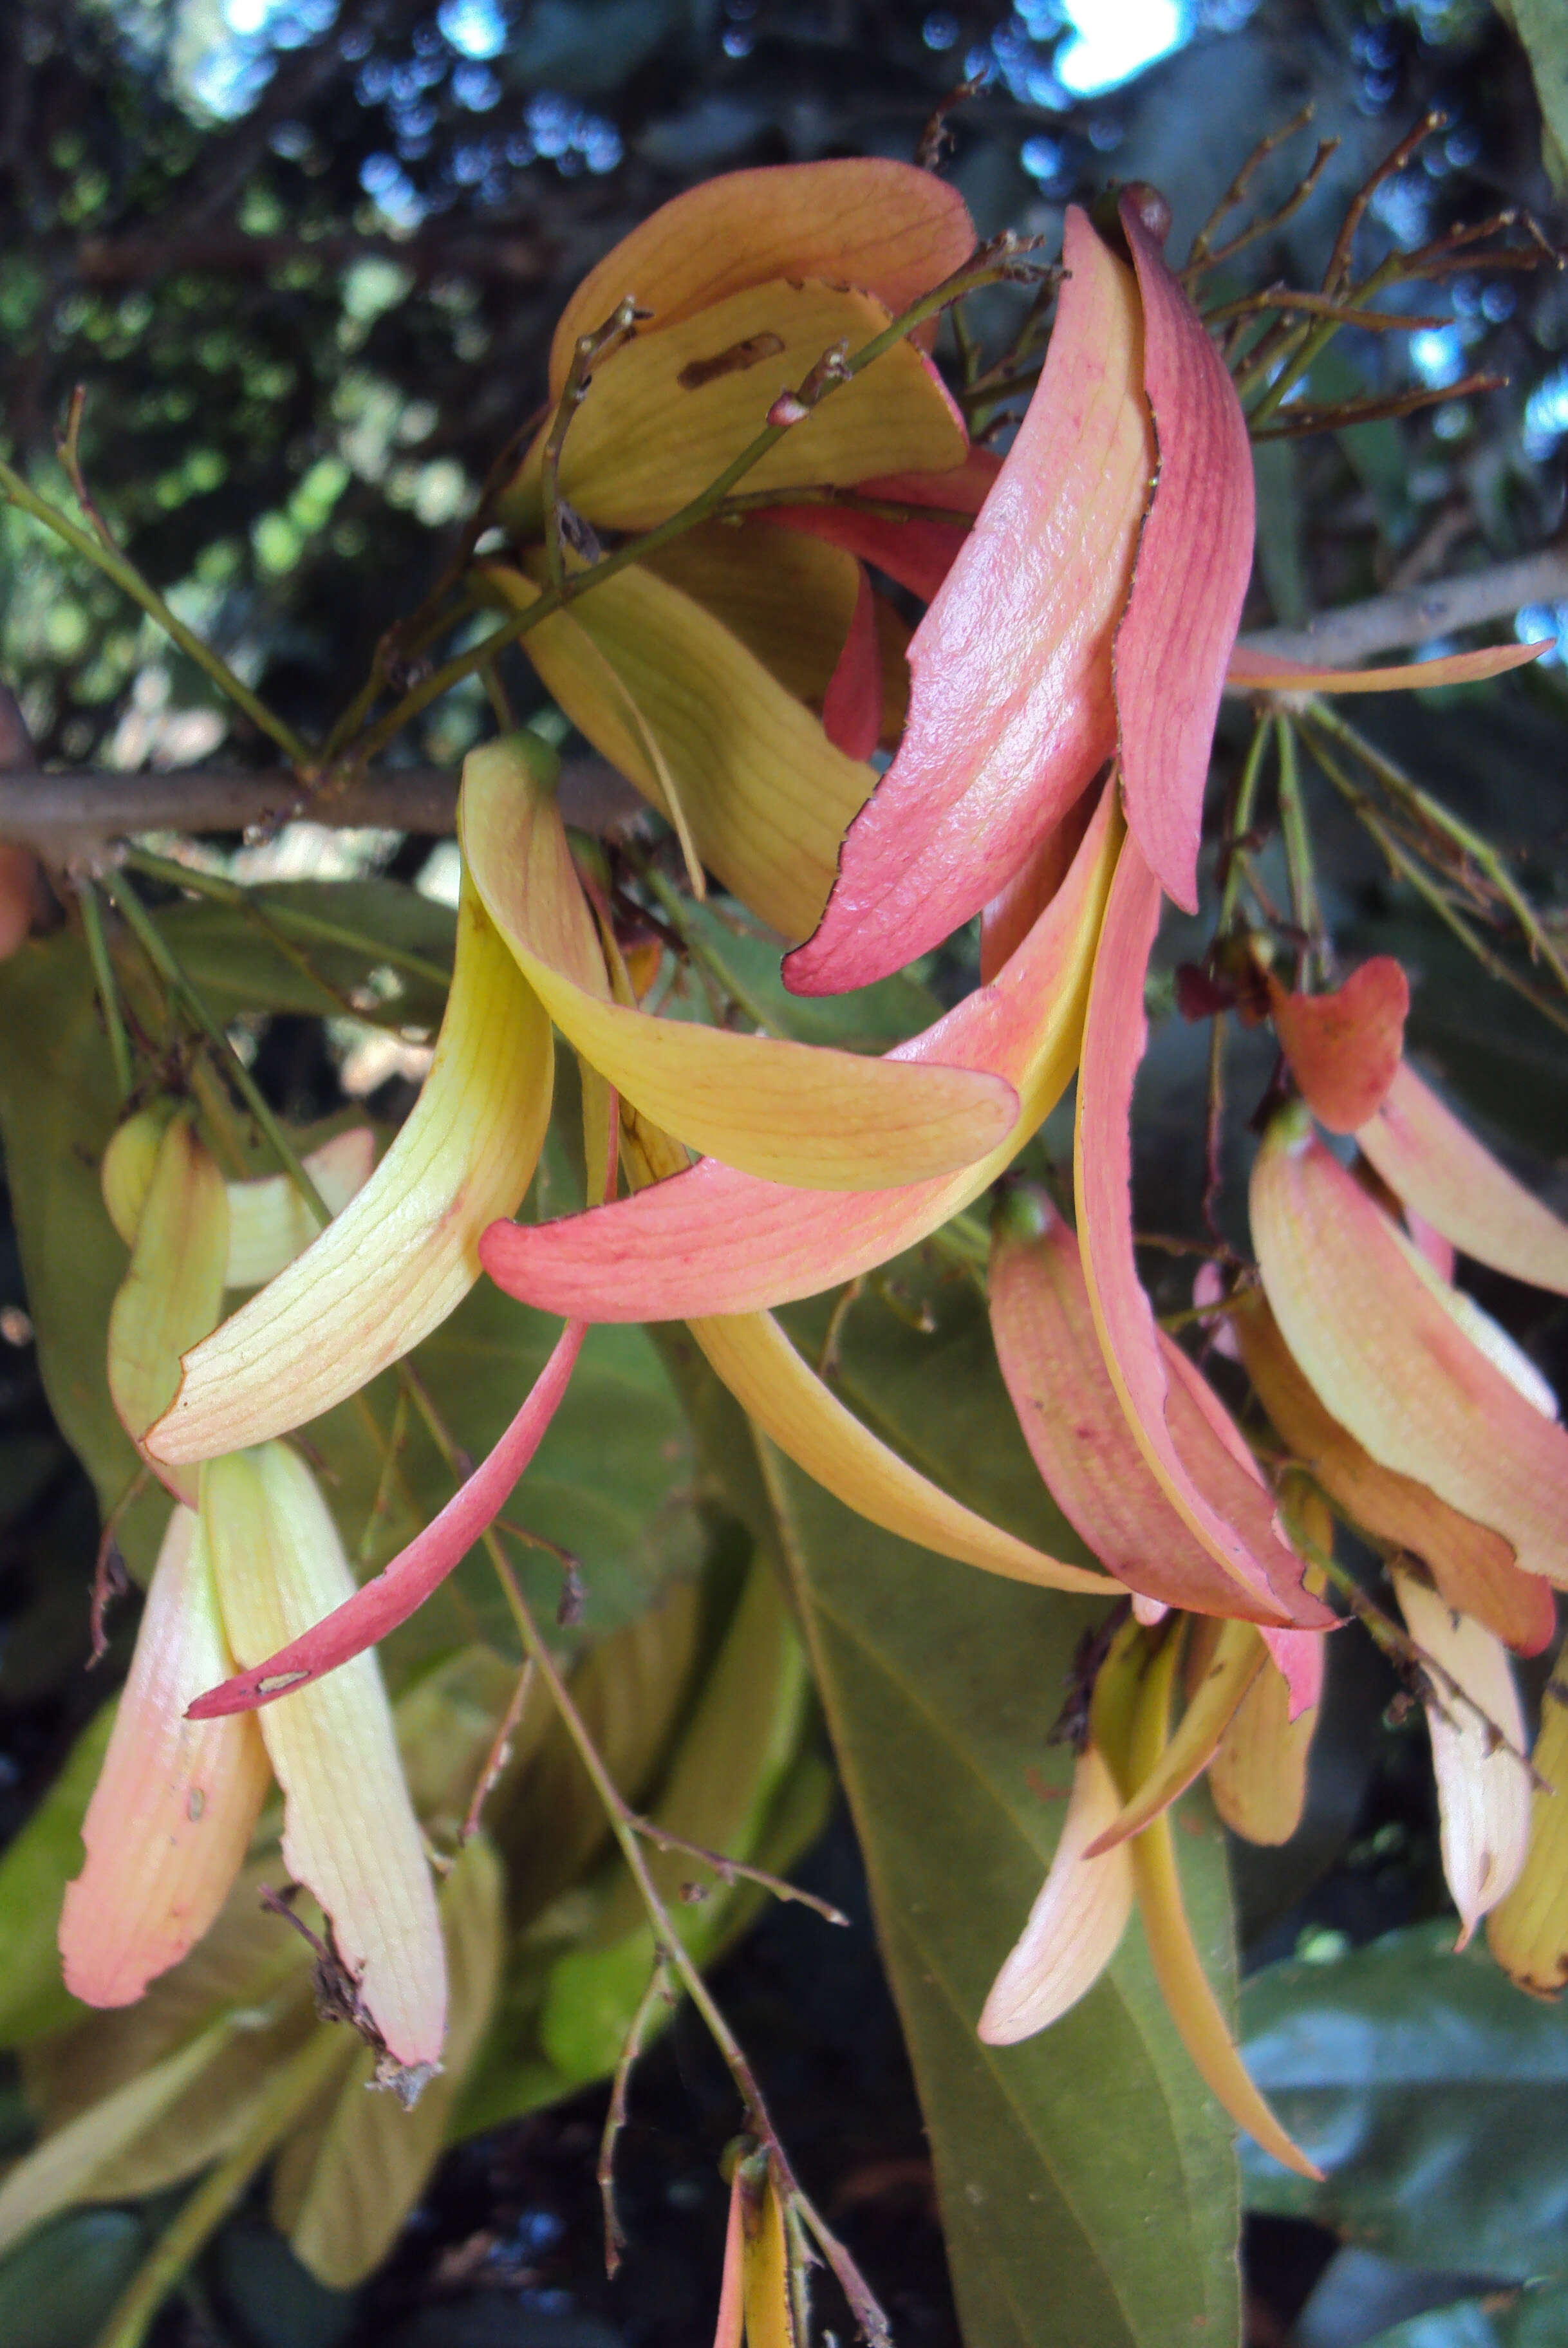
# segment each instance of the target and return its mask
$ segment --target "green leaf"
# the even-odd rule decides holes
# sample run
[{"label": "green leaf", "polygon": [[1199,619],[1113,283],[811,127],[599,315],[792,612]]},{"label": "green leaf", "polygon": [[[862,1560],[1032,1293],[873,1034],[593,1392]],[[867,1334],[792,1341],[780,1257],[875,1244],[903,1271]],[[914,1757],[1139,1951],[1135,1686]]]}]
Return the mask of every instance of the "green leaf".
[{"label": "green leaf", "polygon": [[[841,1328],[835,1390],[886,1442],[966,1506],[1062,1560],[1093,1564],[1091,1554],[1054,1505],[1029,1454],[997,1368],[986,1313],[973,1280],[916,1252],[891,1263],[849,1312]],[[807,1358],[818,1361],[827,1329],[826,1300],[815,1300],[781,1315]]]},{"label": "green leaf", "polygon": [[1294,629],[1305,623],[1312,608],[1304,543],[1300,453],[1294,440],[1257,442],[1253,449],[1257,505],[1256,549],[1258,562],[1277,623]]},{"label": "green leaf", "polygon": [[80,1825],[107,1747],[115,1706],[103,1705],[76,1741],[59,1775],[0,1859],[0,2045],[18,2046],[79,2016],[80,2009],[63,1986],[57,1944],[57,1927],[66,1884],[80,1871],[83,1861]]},{"label": "green leaf", "polygon": [[1568,2274],[1568,2174],[1561,2151],[1568,2124],[1568,2007],[1541,2004],[1516,1990],[1479,1945],[1455,1955],[1451,1920],[1400,1931],[1324,1965],[1291,1962],[1268,1968],[1247,1983],[1242,1998],[1247,2063],[1289,2131],[1327,2174],[1322,2186],[1290,2176],[1253,2147],[1243,2147],[1244,2192],[1252,2208],[1313,2219],[1357,2243],[1413,2264],[1527,2279]]},{"label": "green leaf", "polygon": [[377,948],[386,947],[449,969],[454,953],[455,916],[451,910],[391,880],[359,881],[277,883],[253,889],[251,899],[263,919],[271,911],[292,911],[364,937],[363,948],[300,936],[210,901],[181,901],[157,909],[158,925],[210,1006],[225,1020],[247,1009],[327,1017],[346,1012],[353,997],[356,1015],[386,1025],[434,1026],[439,1020],[445,994],[431,980],[397,967],[393,990],[361,996],[371,973],[389,968]]},{"label": "green leaf", "polygon": [[1537,2290],[1528,2289],[1505,2301],[1501,2293],[1486,2300],[1468,2300],[1411,2318],[1366,2343],[1366,2348],[1561,2348],[1568,2336],[1568,2288],[1549,2286]]},{"label": "green leaf", "polygon": [[103,2209],[80,2212],[52,2225],[0,2262],[0,2336],[9,2348],[69,2348],[95,2338],[140,2261],[146,2247],[146,2229],[140,2218],[128,2211]]},{"label": "green leaf", "polygon": [[[1024,2046],[988,2050],[974,2035],[983,1999],[1040,1885],[1058,1832],[1070,1762],[1046,1744],[1079,1633],[1098,1619],[1093,1606],[1016,1586],[940,1560],[867,1526],[766,1448],[761,1457],[774,1539],[788,1563],[871,1876],[876,1914],[931,2135],[960,2313],[972,2348],[1165,2348],[1174,2340],[1235,2341],[1237,2196],[1229,2128],[1193,2074],[1161,2003],[1136,1927],[1097,1988],[1051,2031]],[[851,1315],[841,1389],[853,1401],[876,1384],[878,1428],[971,1503],[1071,1554],[1071,1544],[1029,1465],[987,1343],[978,1301],[967,1284],[923,1287],[917,1264],[895,1267],[897,1314],[870,1296]],[[1231,1963],[1222,1847],[1206,1807],[1189,1805],[1179,1840],[1193,1929],[1213,1971],[1227,1979]],[[693,1393],[708,1470],[731,1474],[737,1506],[756,1515],[758,1487],[733,1468],[745,1442],[720,1398]],[[934,1307],[937,1327],[924,1335],[903,1319],[911,1295]]]},{"label": "green leaf", "polygon": [[231,2038],[227,2024],[220,2021],[160,2062],[155,2062],[56,2130],[10,2170],[0,2186],[0,2249],[6,2249],[76,2202],[94,2198],[101,2182],[126,2153],[138,2145],[217,2058]]},{"label": "green leaf", "polygon": [[1542,160],[1557,194],[1568,192],[1568,24],[1559,0],[1498,0],[1499,10],[1514,31],[1528,57],[1542,118]]},{"label": "green leaf", "polygon": [[[242,1869],[213,1927],[180,1964],[153,1982],[142,1999],[126,2007],[98,2011],[71,2003],[72,2025],[36,2043],[23,2054],[23,2082],[45,2137],[36,2159],[46,2160],[74,2138],[92,2153],[68,2199],[129,2199],[177,2185],[229,2148],[283,2065],[318,2028],[309,1989],[309,1947],[281,1921],[260,1911],[261,1885],[279,1880],[275,1847]],[[136,2111],[136,2097],[160,2077],[172,2075],[202,2046],[201,2059],[170,2093],[157,2095],[123,2130],[115,2116]]]},{"label": "green leaf", "polygon": [[[690,1498],[694,1469],[689,1433],[657,1354],[643,1328],[605,1324],[590,1329],[568,1392],[505,1516],[572,1551],[583,1568],[585,1632],[605,1633],[633,1620],[668,1575],[694,1570],[701,1556],[701,1536]],[[560,1334],[560,1322],[517,1303],[482,1279],[456,1313],[418,1350],[415,1363],[452,1432],[476,1457],[484,1455],[510,1421]],[[511,1643],[510,1624],[489,1565],[480,1554],[453,1578],[453,1598]],[[560,1595],[560,1566],[524,1549],[517,1560],[523,1581],[548,1616]],[[416,1440],[408,1451],[423,1509],[433,1511],[450,1495],[450,1478]]]}]

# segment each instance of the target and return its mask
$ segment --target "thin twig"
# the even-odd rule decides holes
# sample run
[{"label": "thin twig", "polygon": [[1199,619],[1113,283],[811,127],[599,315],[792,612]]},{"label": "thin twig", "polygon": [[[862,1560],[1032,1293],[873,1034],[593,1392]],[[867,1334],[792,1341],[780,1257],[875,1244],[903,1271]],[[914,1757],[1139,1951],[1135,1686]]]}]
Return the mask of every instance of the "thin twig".
[{"label": "thin twig", "polygon": [[682,949],[760,1033],[779,1038],[788,1032],[713,951],[687,914],[687,901],[650,860],[628,850],[626,858],[636,876],[656,900]]},{"label": "thin twig", "polygon": [[1502,375],[1484,372],[1469,376],[1450,385],[1438,387],[1423,386],[1399,394],[1346,401],[1321,407],[1293,407],[1283,411],[1287,420],[1278,424],[1251,427],[1251,438],[1256,442],[1306,437],[1326,431],[1346,429],[1363,423],[1398,418],[1452,401],[1505,387],[1509,378]]},{"label": "thin twig", "polygon": [[378,1468],[377,1483],[357,1545],[356,1557],[361,1568],[367,1564],[375,1551],[379,1529],[390,1515],[392,1485],[407,1439],[407,1393],[400,1384],[395,1399],[392,1424]]},{"label": "thin twig", "polygon": [[480,1830],[483,1806],[510,1762],[512,1739],[523,1715],[537,1675],[534,1663],[531,1657],[525,1661],[480,1771],[459,1835],[459,1845],[467,1845]]},{"label": "thin twig", "polygon": [[[1274,728],[1265,720],[1255,726],[1227,818],[1220,850],[1219,872],[1221,897],[1214,934],[1217,945],[1233,928],[1244,866],[1240,846],[1251,830],[1267,742]],[[1216,1241],[1222,1240],[1217,1216],[1223,1186],[1222,1142],[1225,1103],[1223,1072],[1226,1013],[1221,1008],[1213,1015],[1207,1069],[1205,1122],[1205,1176],[1202,1204],[1205,1226]]]},{"label": "thin twig", "polygon": [[650,2019],[660,2000],[673,2005],[676,2000],[670,1982],[668,1956],[662,1946],[656,1956],[646,1989],[629,2024],[615,2069],[601,2143],[596,2175],[603,2208],[606,2277],[614,2278],[626,2240],[616,2209],[614,2188],[614,2157],[617,2139],[626,2122],[630,2081]]},{"label": "thin twig", "polygon": [[1307,940],[1298,974],[1298,984],[1315,963],[1320,972],[1326,960],[1326,938],[1316,886],[1310,832],[1301,788],[1295,730],[1288,714],[1281,711],[1276,719],[1278,763],[1278,802],[1289,877],[1293,920]]},{"label": "thin twig", "polygon": [[1215,1241],[1221,1237],[1218,1216],[1223,1187],[1223,1130],[1225,1100],[1223,1073],[1224,1045],[1227,1015],[1222,1008],[1213,1014],[1207,1066],[1204,1138],[1204,1183],[1202,1199],[1202,1210],[1205,1225]]},{"label": "thin twig", "polygon": [[486,1544],[525,1649],[536,1663],[599,1798],[648,1916],[656,1945],[665,1948],[671,1966],[702,2019],[729,2072],[752,2131],[768,2148],[782,2181],[843,2288],[858,2322],[874,2348],[891,2348],[891,2332],[884,2314],[850,2254],[830,2232],[796,2181],[748,2062],[695,1961],[689,1955],[651,1875],[628,1808],[575,1704],[500,1545],[487,1534]]},{"label": "thin twig", "polygon": [[126,878],[116,874],[106,876],[106,886],[149,962],[217,1053],[222,1066],[278,1159],[325,1227],[332,1214],[278,1119],[219,1023]]},{"label": "thin twig", "polygon": [[[1321,140],[1313,160],[1296,188],[1274,211],[1248,226],[1208,256],[1200,273],[1206,273],[1284,226],[1309,202],[1327,165],[1340,144],[1337,137]],[[1184,281],[1189,271],[1182,271]]]},{"label": "thin twig", "polygon": [[128,1105],[135,1089],[134,1066],[119,986],[106,937],[100,903],[91,880],[85,877],[77,885],[84,933],[105,1025],[117,1086],[122,1107]]},{"label": "thin twig", "polygon": [[1242,203],[1258,170],[1272,154],[1311,123],[1315,110],[1310,99],[1287,121],[1262,138],[1252,149],[1193,239],[1182,278],[1197,274],[1203,265],[1212,266],[1216,257],[1212,251],[1212,237],[1225,219]]},{"label": "thin twig", "polygon": [[758,1884],[782,1902],[795,1902],[810,1908],[830,1924],[847,1928],[851,1919],[831,1903],[768,1870],[726,1856],[643,1817],[632,1813],[631,1823],[635,1830],[662,1851],[682,1853],[711,1869],[727,1886],[741,1879]]},{"label": "thin twig", "polygon": [[79,439],[87,396],[86,386],[78,383],[73,389],[67,405],[66,427],[56,435],[57,453],[69,480],[77,504],[102,546],[117,555],[120,551],[88,486],[80,457]]},{"label": "thin twig", "polygon": [[1568,1034],[1568,1012],[1538,991],[1470,926],[1417,854],[1402,844],[1368,798],[1343,770],[1326,740],[1308,727],[1303,731],[1318,766],[1345,799],[1379,849],[1395,877],[1407,880],[1488,973],[1513,990],[1553,1024]]},{"label": "thin twig", "polygon": [[1355,239],[1370,203],[1380,188],[1404,168],[1428,139],[1447,126],[1448,118],[1439,109],[1429,110],[1384,159],[1353,197],[1347,208],[1325,273],[1322,290],[1331,294],[1348,280]]},{"label": "thin twig", "polygon": [[1568,963],[1542,922],[1534,908],[1494,847],[1422,788],[1390,758],[1346,721],[1338,711],[1326,705],[1313,711],[1314,725],[1357,756],[1387,792],[1474,866],[1511,913],[1528,943],[1532,960],[1544,961],[1564,993],[1568,994]]},{"label": "thin twig", "polygon": [[1275,286],[1240,297],[1203,313],[1204,323],[1211,328],[1234,319],[1272,313],[1328,317],[1370,330],[1408,332],[1424,328],[1439,328],[1452,324],[1450,317],[1435,314],[1429,315],[1360,310],[1333,296]]},{"label": "thin twig", "polygon": [[593,367],[620,346],[634,334],[639,314],[634,297],[626,295],[599,328],[576,339],[565,380],[541,455],[541,477],[547,570],[552,585],[559,592],[564,587],[565,575],[559,478],[560,463],[568,429],[591,385]]},{"label": "thin twig", "polygon": [[79,526],[36,491],[12,466],[0,459],[0,495],[54,533],[132,599],[254,725],[275,744],[303,776],[312,767],[312,753],[304,740],[270,709],[216,652],[183,623],[125,554],[113,543]]}]

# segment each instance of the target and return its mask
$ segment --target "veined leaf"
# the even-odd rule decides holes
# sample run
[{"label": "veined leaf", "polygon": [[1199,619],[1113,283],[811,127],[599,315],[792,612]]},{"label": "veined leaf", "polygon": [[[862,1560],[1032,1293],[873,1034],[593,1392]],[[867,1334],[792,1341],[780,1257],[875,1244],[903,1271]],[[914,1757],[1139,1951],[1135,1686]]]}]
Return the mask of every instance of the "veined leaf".
[{"label": "veined leaf", "polygon": [[56,1943],[66,1882],[80,1869],[80,1828],[105,1754],[114,1720],[114,1704],[105,1704],[78,1735],[60,1772],[0,1859],[0,2046],[19,2046],[80,2014],[64,1986]]},{"label": "veined leaf", "polygon": [[1568,2178],[1561,2151],[1568,2114],[1568,2007],[1523,1997],[1479,1945],[1454,1954],[1451,1919],[1399,1931],[1327,1963],[1275,1964],[1253,1976],[1242,1993],[1247,2064],[1285,2123],[1328,2174],[1322,2186],[1288,2175],[1248,2144],[1242,2147],[1246,2196],[1250,2207],[1315,2219],[1387,2256],[1443,2269],[1515,2277],[1563,2277],[1568,2270]]},{"label": "veined leaf", "polygon": [[[1200,2324],[1215,2342],[1235,2336],[1234,2188],[1228,2131],[1202,2091],[1159,1999],[1140,1933],[1132,1929],[1102,1982],[1050,2032],[1019,2048],[985,2049],[974,2034],[990,1983],[1039,1890],[1066,1805],[1031,1789],[1036,1769],[1065,1795],[1070,1763],[1044,1744],[1076,1638],[1096,1614],[1082,1602],[968,1574],[859,1522],[764,1447],[765,1481],[748,1474],[745,1430],[717,1389],[700,1378],[693,1398],[711,1472],[728,1478],[738,1509],[762,1520],[788,1560],[872,1877],[873,1896],[932,2138],[965,2336],[990,2348],[1161,2348]],[[983,1498],[987,1468],[966,1416],[953,1422],[953,1356],[906,1333],[911,1367],[897,1403],[937,1472],[951,1475],[965,1454],[969,1488]],[[1211,1964],[1229,1965],[1220,1846],[1211,1831],[1178,1837],[1186,1896]],[[1128,2193],[1123,2156],[1130,2131],[1140,2144],[1138,2189]],[[993,1370],[984,1387],[992,1415],[1006,1407]],[[990,1498],[994,1515],[1011,1512],[1011,1487]],[[1037,1481],[1032,1506],[1050,1515]]]},{"label": "veined leaf", "polygon": [[[992,1978],[1037,1894],[1060,1817],[1028,1787],[1031,1765],[1062,1782],[1062,1764],[1043,1755],[1047,1716],[1085,1614],[1080,1603],[985,1580],[955,1592],[949,1570],[888,1536],[866,1532],[775,1457],[769,1467],[782,1543],[802,1600],[840,1761],[851,1793],[935,2156],[949,2248],[965,2334],[992,2347],[1161,2343],[1200,2325],[1224,2340],[1235,2329],[1229,2135],[1202,2091],[1155,1991],[1140,1934],[1131,1931],[1102,1981],[1048,2032],[1023,2046],[985,2049],[975,2031]],[[1222,1940],[1222,1874],[1214,1840],[1182,1838],[1182,1856],[1211,1958]],[[1140,2145],[1138,2190],[1128,2192],[1123,2162],[1130,2132]]]}]

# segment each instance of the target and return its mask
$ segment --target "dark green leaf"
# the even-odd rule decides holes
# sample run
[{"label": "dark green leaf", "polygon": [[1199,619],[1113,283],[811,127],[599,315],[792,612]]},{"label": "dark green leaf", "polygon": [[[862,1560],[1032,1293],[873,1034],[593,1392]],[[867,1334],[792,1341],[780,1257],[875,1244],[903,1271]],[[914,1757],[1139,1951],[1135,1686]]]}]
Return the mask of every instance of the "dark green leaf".
[{"label": "dark green leaf", "polygon": [[1561,2151],[1568,2121],[1568,2008],[1538,2003],[1513,1988],[1480,1947],[1454,1955],[1452,1921],[1413,1927],[1328,1963],[1271,1966],[1247,1983],[1242,1997],[1247,2062],[1289,2131],[1328,2174],[1321,2187],[1290,2176],[1251,2147],[1243,2150],[1246,2197],[1254,2209],[1310,2218],[1384,2255],[1448,2270],[1538,2278],[1568,2271],[1568,2172]]},{"label": "dark green leaf", "polygon": [[[456,919],[451,909],[389,880],[361,881],[275,883],[253,890],[255,918],[209,901],[182,901],[158,909],[158,925],[210,1006],[225,1021],[240,1012],[256,1010],[329,1016],[345,1012],[374,971],[387,967],[381,949],[389,948],[450,970]],[[377,1004],[373,995],[353,1001],[357,1016],[400,1025],[435,1026],[439,1019],[445,994],[430,981],[398,967],[397,990]],[[364,947],[305,936],[265,922],[269,911],[281,908],[364,938]]]},{"label": "dark green leaf", "polygon": [[1568,2291],[1559,2285],[1525,2291],[1511,2298],[1499,2293],[1487,2300],[1470,2299],[1412,2318],[1365,2344],[1367,2348],[1562,2348],[1568,2336]]},{"label": "dark green leaf", "polygon": [[105,1704],[77,1739],[61,1772],[0,1860],[0,2045],[18,2046],[60,2024],[79,2019],[81,2009],[65,1990],[61,1978],[56,1939],[65,1885],[79,1872],[84,1860],[79,1828],[107,1746],[115,1707]]},{"label": "dark green leaf", "polygon": [[1556,0],[1499,0],[1500,11],[1511,26],[1529,57],[1537,98],[1542,116],[1542,161],[1559,194],[1568,188],[1568,25]]},{"label": "dark green leaf", "polygon": [[146,2229],[140,2218],[128,2211],[99,2209],[77,2212],[47,2228],[0,2262],[0,2336],[9,2348],[82,2348],[95,2338],[139,2262],[146,2246]]},{"label": "dark green leaf", "polygon": [[[1093,1607],[1006,1583],[932,1557],[860,1521],[769,1450],[764,1460],[775,1538],[789,1563],[870,1871],[877,1915],[930,2128],[961,2315],[972,2348],[1165,2348],[1175,2340],[1235,2341],[1239,2330],[1234,2256],[1238,2209],[1229,2130],[1192,2073],[1158,1994],[1136,1927],[1102,1982],[1054,2029],[1022,2047],[982,2048],[974,2029],[986,1990],[1037,1893],[1058,1831],[1069,1762],[1046,1745],[1078,1633],[1097,1618]],[[859,1395],[860,1364],[885,1363],[878,1425],[974,1505],[1069,1546],[1027,1461],[989,1350],[974,1291],[963,1282],[941,1289],[938,1331],[923,1336],[871,1297],[852,1315],[843,1385]],[[1211,1817],[1196,1806],[1182,1816],[1184,1878],[1199,1943],[1222,1977],[1231,1962],[1222,1852]],[[742,1440],[713,1394],[696,1396],[704,1460],[720,1474]],[[737,1486],[737,1504],[755,1514],[758,1492]]]}]

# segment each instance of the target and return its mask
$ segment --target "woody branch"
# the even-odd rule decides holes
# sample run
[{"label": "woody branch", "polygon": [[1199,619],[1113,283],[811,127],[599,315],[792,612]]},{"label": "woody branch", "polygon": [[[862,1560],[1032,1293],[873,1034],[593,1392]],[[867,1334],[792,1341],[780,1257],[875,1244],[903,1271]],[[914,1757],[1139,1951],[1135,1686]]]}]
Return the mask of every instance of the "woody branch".
[{"label": "woody branch", "polygon": [[[29,847],[53,865],[89,862],[117,838],[154,830],[213,831],[267,830],[298,817],[334,828],[371,826],[440,837],[454,829],[458,778],[451,770],[430,766],[387,767],[310,790],[289,767],[191,769],[138,774],[90,767],[40,772],[0,757],[0,839]],[[1525,605],[1568,600],[1568,548],[1553,548],[1525,558],[1341,607],[1296,630],[1273,629],[1242,638],[1244,649],[1317,664],[1351,666],[1376,654],[1511,616]],[[567,763],[562,782],[567,819],[585,829],[603,830],[624,819],[641,805],[603,761],[586,757]]]}]

